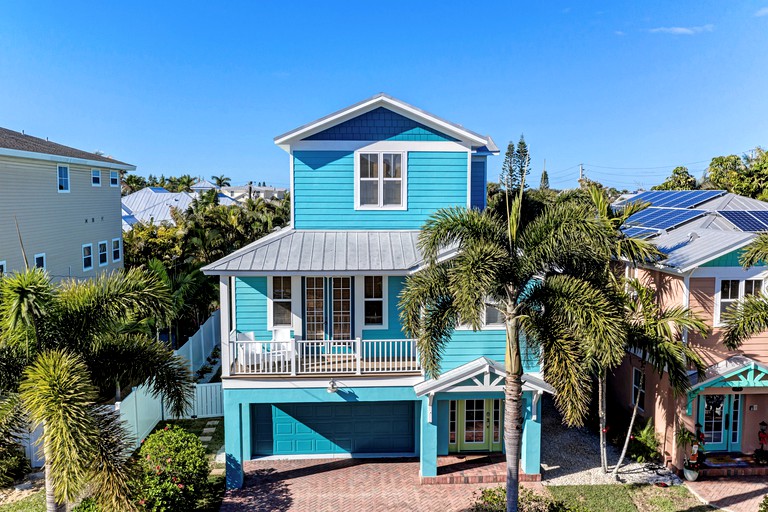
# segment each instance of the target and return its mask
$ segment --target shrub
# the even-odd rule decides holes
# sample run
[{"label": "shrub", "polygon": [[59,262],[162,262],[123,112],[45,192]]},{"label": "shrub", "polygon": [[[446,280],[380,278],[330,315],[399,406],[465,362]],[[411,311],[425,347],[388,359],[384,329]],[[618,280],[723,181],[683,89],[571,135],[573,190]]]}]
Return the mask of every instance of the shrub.
[{"label": "shrub", "polygon": [[29,461],[19,446],[11,444],[0,446],[0,487],[8,485],[15,481],[22,479],[31,469]]},{"label": "shrub", "polygon": [[[534,492],[524,487],[519,488],[518,508],[520,512],[587,512],[583,510]],[[499,487],[482,489],[479,493],[475,493],[475,502],[470,510],[472,512],[506,512],[506,489],[500,485]]]},{"label": "shrub", "polygon": [[633,435],[630,439],[630,443],[628,447],[628,453],[631,458],[641,463],[653,461],[657,461],[661,459],[661,454],[659,449],[660,443],[653,424],[653,420],[651,417],[643,428],[636,429]]},{"label": "shrub", "polygon": [[97,506],[96,501],[92,498],[86,498],[71,511],[74,512],[102,512],[100,508]]},{"label": "shrub", "polygon": [[205,376],[207,374],[212,371],[212,367],[208,364],[204,364],[203,366],[199,368],[196,372],[196,379],[198,380],[202,380]]},{"label": "shrub", "polygon": [[143,443],[138,454],[138,463],[142,470],[143,476],[137,484],[138,505],[143,509],[159,512],[183,510],[192,510],[195,503],[205,489],[210,469],[205,450],[198,437],[177,426],[168,426],[152,434]]},{"label": "shrub", "polygon": [[759,507],[758,512],[768,512],[768,495],[766,495],[762,501]]}]

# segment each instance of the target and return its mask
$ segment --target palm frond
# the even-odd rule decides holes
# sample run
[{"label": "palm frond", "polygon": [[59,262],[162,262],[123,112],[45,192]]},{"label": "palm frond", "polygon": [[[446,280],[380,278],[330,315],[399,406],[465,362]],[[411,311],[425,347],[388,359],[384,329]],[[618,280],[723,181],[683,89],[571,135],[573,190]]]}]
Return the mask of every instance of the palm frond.
[{"label": "palm frond", "polygon": [[760,233],[745,249],[743,253],[740,257],[739,262],[743,267],[748,268],[768,261],[768,233]]},{"label": "palm frond", "polygon": [[0,448],[13,444],[18,444],[21,440],[21,435],[26,429],[28,425],[28,418],[20,397],[18,393],[6,393],[0,395]]},{"label": "palm frond", "polygon": [[736,350],[746,341],[751,337],[757,334],[768,330],[768,299],[763,295],[752,295],[746,297],[735,305],[731,307],[722,315],[726,326],[723,338],[724,345],[730,350]]},{"label": "palm frond", "polygon": [[133,447],[132,439],[124,427],[118,414],[102,407],[96,407],[92,410],[99,433],[98,442],[95,446],[95,452],[90,477],[90,494],[95,497],[101,509],[119,512],[136,510],[131,500],[131,491],[130,484],[137,475],[137,467],[131,463],[130,457]]},{"label": "palm frond", "polygon": [[419,235],[418,245],[422,252],[425,260],[429,263],[434,263],[441,251],[445,250],[454,246],[462,247],[466,240],[484,241],[498,243],[506,237],[503,224],[495,215],[461,207],[439,209],[426,221]]}]

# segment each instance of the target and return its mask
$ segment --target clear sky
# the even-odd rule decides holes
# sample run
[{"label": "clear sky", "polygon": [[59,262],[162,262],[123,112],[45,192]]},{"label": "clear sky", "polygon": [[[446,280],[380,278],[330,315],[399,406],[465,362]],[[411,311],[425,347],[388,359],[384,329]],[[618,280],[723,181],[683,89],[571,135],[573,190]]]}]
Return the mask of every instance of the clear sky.
[{"label": "clear sky", "polygon": [[[686,164],[699,177],[712,155],[741,153],[758,145],[768,146],[768,1],[518,2],[387,1],[303,2],[131,2],[4,2],[0,11],[0,125],[87,150],[98,150],[138,166],[139,174],[227,174],[236,183],[264,180],[276,186],[288,185],[288,155],[274,145],[272,137],[382,91],[476,131],[492,135],[501,148],[524,133],[533,155],[531,179],[536,186],[545,159],[552,187],[575,187],[579,163],[584,163],[589,177],[619,188],[647,187],[662,180],[675,165]],[[498,172],[503,156],[491,163],[492,175]]]}]

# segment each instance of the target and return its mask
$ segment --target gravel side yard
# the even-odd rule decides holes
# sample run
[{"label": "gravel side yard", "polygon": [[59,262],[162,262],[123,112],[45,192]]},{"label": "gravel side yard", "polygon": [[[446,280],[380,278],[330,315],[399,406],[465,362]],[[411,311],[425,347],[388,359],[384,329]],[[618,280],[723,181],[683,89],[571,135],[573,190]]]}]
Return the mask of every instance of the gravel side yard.
[{"label": "gravel side yard", "polygon": [[[542,435],[541,458],[544,471],[542,481],[546,485],[576,485],[617,483],[610,474],[603,473],[600,466],[599,447],[599,436],[585,429],[568,428],[564,426],[551,398],[545,395],[542,406]],[[620,470],[619,475],[623,483],[655,483],[660,481],[672,485],[683,484],[680,479],[664,467],[654,464],[639,464],[625,457],[625,463]],[[621,451],[609,444],[608,449],[609,463],[615,464]]]}]

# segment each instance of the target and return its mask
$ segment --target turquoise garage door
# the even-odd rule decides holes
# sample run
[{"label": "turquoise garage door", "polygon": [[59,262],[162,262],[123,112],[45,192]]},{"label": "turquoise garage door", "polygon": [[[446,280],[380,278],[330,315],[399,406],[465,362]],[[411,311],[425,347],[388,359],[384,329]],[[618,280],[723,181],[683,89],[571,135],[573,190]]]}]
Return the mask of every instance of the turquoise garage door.
[{"label": "turquoise garage door", "polygon": [[414,451],[414,402],[389,402],[367,403],[345,403],[253,404],[251,408],[252,448],[253,456],[347,453],[410,453]]}]

